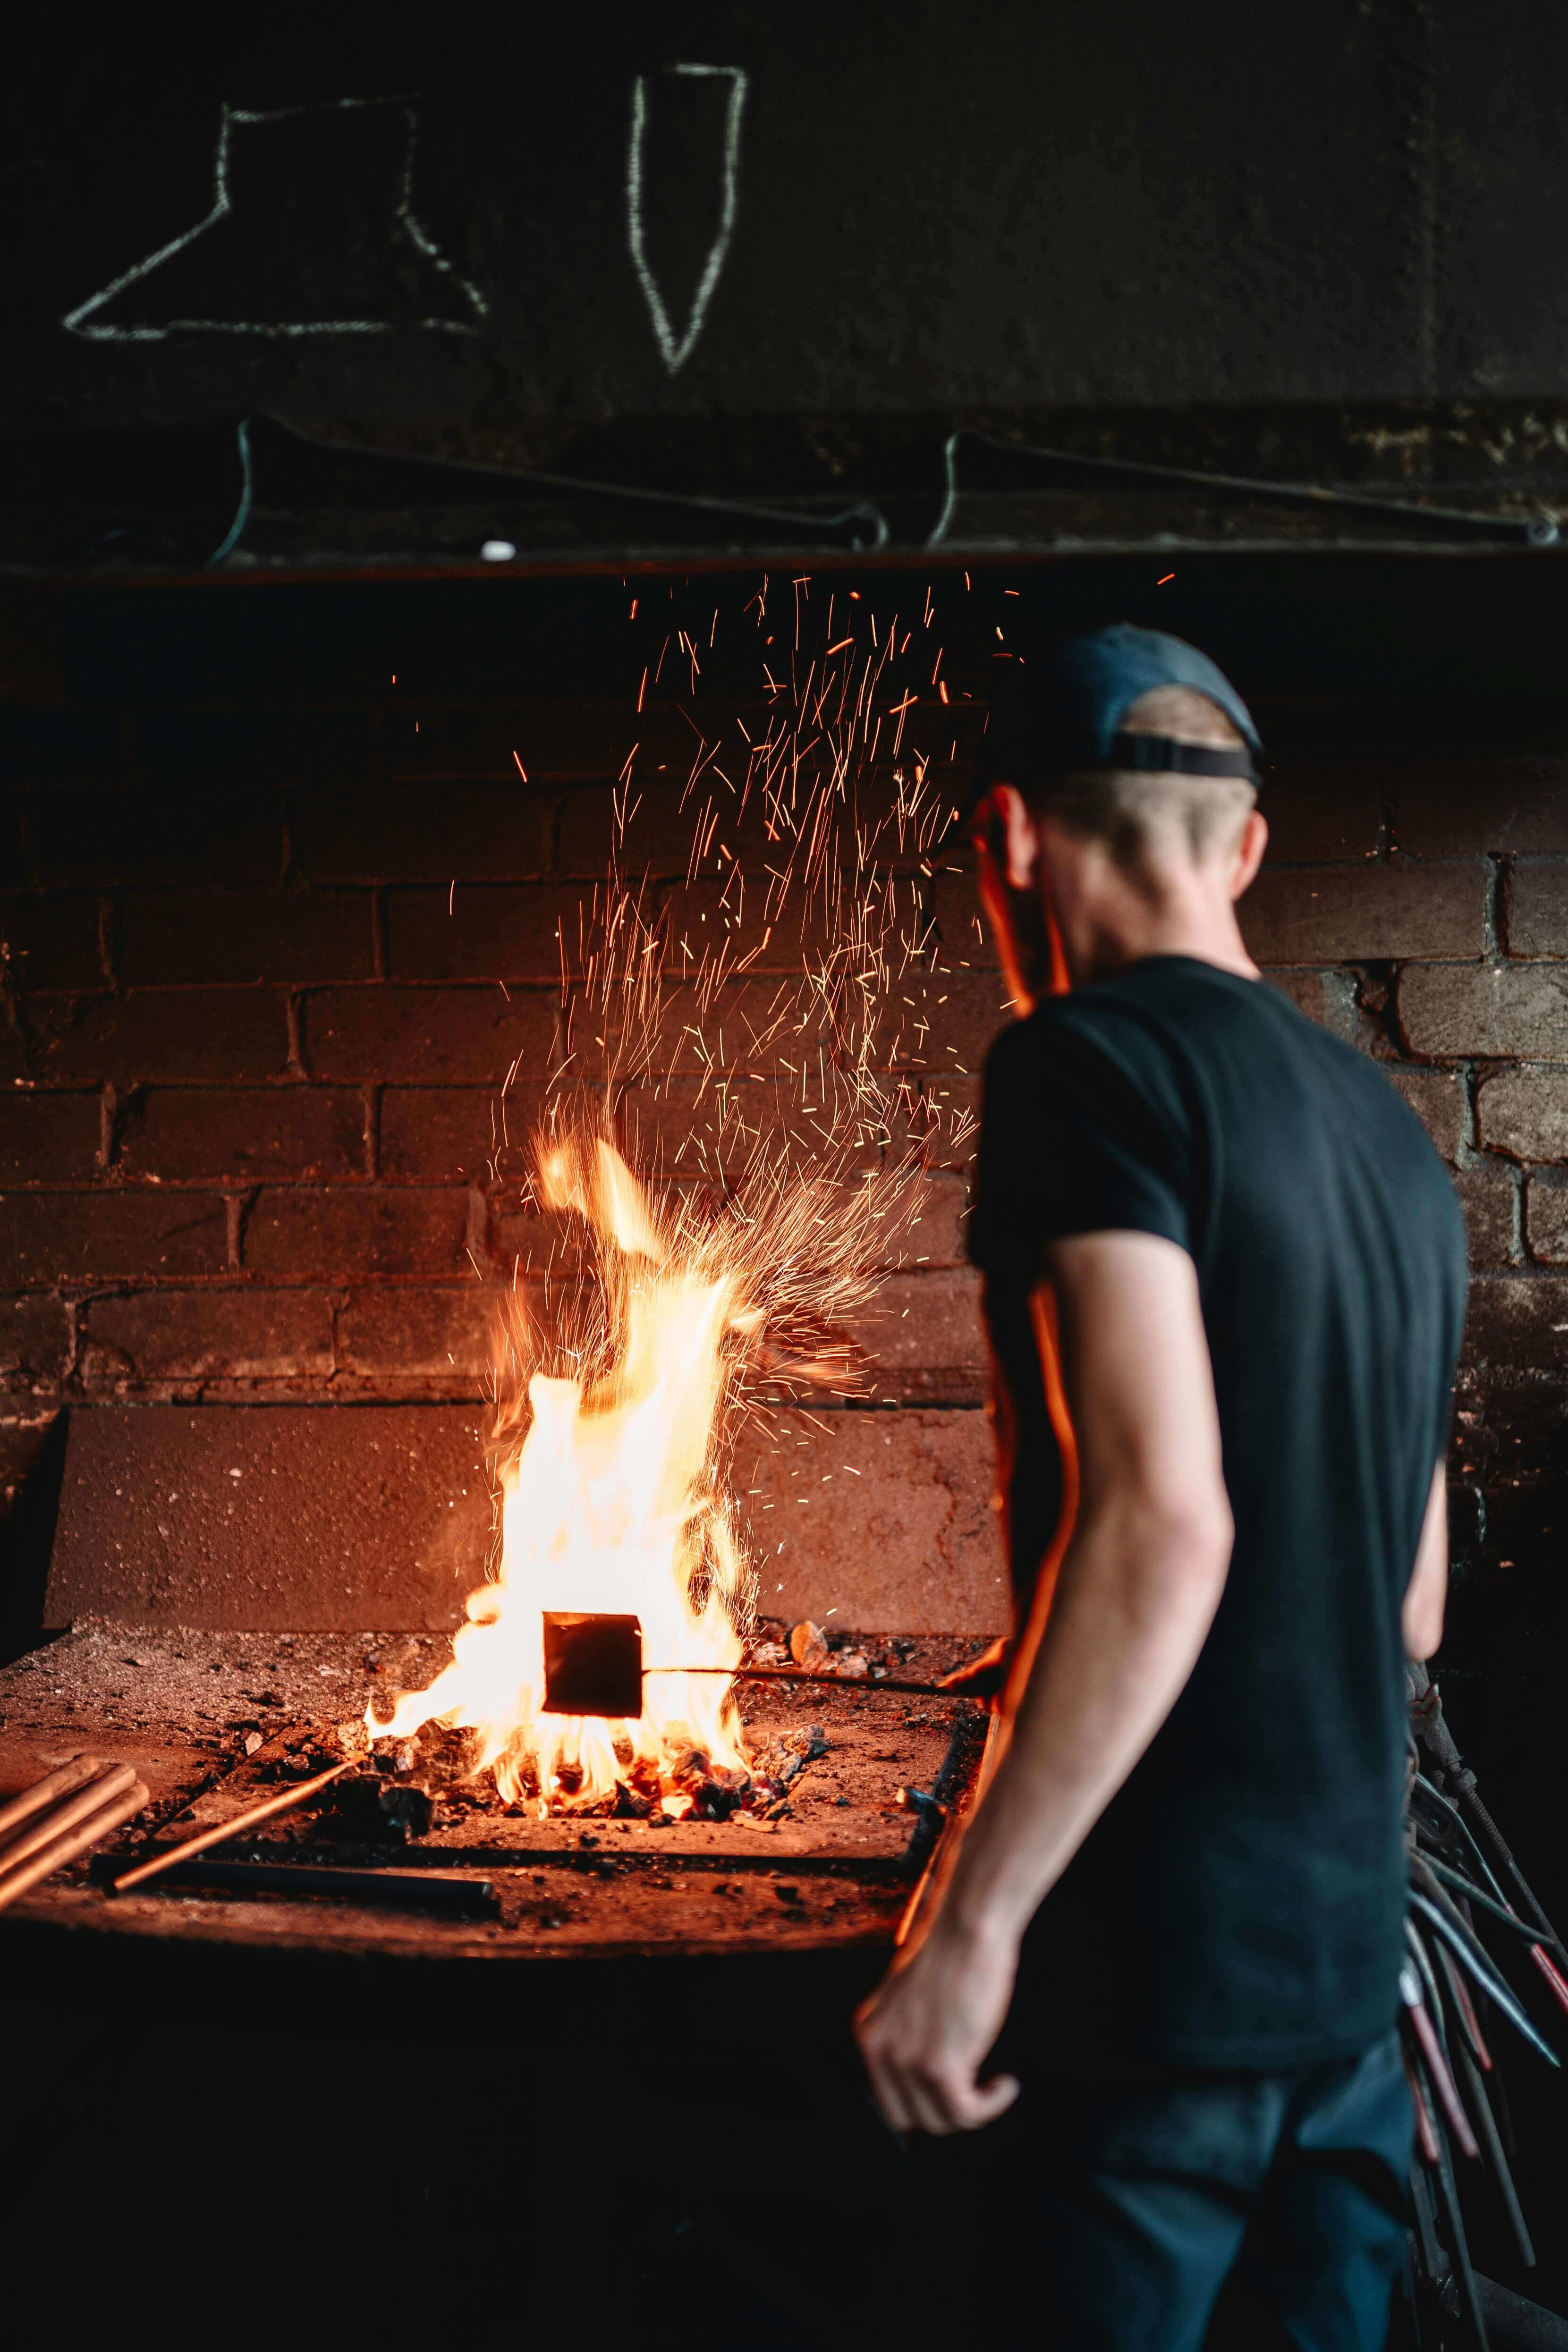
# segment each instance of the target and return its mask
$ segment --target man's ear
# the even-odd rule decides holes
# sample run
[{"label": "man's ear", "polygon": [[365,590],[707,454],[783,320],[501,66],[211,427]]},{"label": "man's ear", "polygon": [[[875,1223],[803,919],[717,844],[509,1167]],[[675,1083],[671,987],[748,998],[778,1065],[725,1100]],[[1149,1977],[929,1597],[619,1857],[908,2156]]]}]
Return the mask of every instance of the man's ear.
[{"label": "man's ear", "polygon": [[993,790],[1003,837],[1005,875],[1008,887],[1018,891],[1033,891],[1040,844],[1037,830],[1022,794],[1014,785],[999,782]]},{"label": "man's ear", "polygon": [[1230,879],[1230,895],[1233,900],[1237,899],[1245,893],[1258,871],[1268,841],[1268,826],[1260,811],[1254,806],[1247,817],[1235,852]]}]

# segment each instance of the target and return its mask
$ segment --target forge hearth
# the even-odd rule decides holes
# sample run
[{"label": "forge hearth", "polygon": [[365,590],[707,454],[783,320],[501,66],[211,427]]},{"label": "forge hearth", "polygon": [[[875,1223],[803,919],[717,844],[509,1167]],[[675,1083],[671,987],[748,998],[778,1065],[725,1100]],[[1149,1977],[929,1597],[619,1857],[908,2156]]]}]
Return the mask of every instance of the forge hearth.
[{"label": "forge hearth", "polygon": [[[379,1835],[367,1817],[330,1803],[280,1817],[212,1857],[218,1870],[110,1896],[107,1862],[78,1866],[15,1905],[15,1942],[174,1943],[207,1949],[499,1960],[885,1948],[930,1846],[930,1827],[898,1797],[910,1785],[961,1800],[977,1764],[985,1717],[973,1701],[910,1699],[858,1684],[740,1696],[747,1745],[755,1754],[805,1756],[780,1816],[668,1822],[503,1805],[487,1781],[451,1784],[439,1771],[382,1777],[391,1790],[428,1787],[426,1803],[391,1811]],[[121,1866],[234,1814],[316,1762],[362,1748],[364,1696],[380,1682],[432,1674],[448,1646],[442,1636],[174,1633],[90,1620],[0,1673],[0,1797],[79,1751],[134,1761],[153,1794],[136,1837],[114,1848]],[[237,1861],[446,1874],[494,1890],[468,1917],[344,1896],[224,1887],[222,1864]],[[900,1643],[900,1669],[923,1678],[953,1663],[952,1643]]]}]

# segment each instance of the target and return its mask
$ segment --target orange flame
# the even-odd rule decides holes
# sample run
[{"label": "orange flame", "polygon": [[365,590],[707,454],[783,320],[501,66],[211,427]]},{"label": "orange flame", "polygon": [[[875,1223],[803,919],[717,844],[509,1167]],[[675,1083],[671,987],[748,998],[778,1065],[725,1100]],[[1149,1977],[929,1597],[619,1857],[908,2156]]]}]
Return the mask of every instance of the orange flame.
[{"label": "orange flame", "polygon": [[542,1809],[563,1786],[585,1801],[609,1795],[636,1759],[664,1771],[692,1748],[731,1769],[744,1766],[731,1685],[721,1675],[650,1674],[642,1717],[631,1722],[543,1714],[542,1613],[557,1610],[637,1613],[642,1619],[645,1655],[659,1668],[736,1665],[752,1584],[717,1475],[726,1335],[746,1319],[741,1272],[710,1273],[690,1253],[674,1256],[646,1195],[615,1149],[600,1137],[588,1147],[553,1146],[541,1169],[540,1191],[549,1206],[577,1211],[589,1222],[602,1250],[607,1368],[597,1381],[532,1374],[526,1386],[531,1416],[521,1447],[500,1471],[502,1540],[499,1576],[469,1595],[451,1663],[426,1692],[401,1696],[390,1723],[366,1714],[375,1738],[405,1737],[431,1719],[479,1729],[500,1793],[517,1802],[531,1780]]}]

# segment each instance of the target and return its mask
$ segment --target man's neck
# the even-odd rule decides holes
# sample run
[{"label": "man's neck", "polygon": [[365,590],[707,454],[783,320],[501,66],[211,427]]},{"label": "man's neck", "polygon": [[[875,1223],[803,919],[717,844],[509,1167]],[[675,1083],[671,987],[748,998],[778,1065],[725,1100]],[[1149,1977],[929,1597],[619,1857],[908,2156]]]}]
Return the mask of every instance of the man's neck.
[{"label": "man's neck", "polygon": [[1079,905],[1063,929],[1067,963],[1073,984],[1111,976],[1149,957],[1181,955],[1253,980],[1259,974],[1242,940],[1231,901],[1185,877],[1150,897],[1127,887],[1093,904]]}]

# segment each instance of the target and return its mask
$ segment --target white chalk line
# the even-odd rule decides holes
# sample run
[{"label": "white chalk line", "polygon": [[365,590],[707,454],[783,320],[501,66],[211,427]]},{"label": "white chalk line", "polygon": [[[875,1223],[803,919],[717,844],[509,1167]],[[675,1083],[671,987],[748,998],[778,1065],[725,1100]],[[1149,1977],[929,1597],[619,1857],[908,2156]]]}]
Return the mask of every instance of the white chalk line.
[{"label": "white chalk line", "polygon": [[91,340],[137,341],[163,341],[174,332],[214,332],[287,339],[322,334],[374,334],[405,331],[412,328],[467,335],[479,331],[472,322],[451,319],[255,321],[174,317],[157,326],[124,327],[110,322],[90,323],[95,313],[196,241],[232,211],[227,184],[230,126],[264,123],[319,112],[394,106],[403,111],[407,134],[399,198],[394,215],[424,257],[453,284],[479,319],[488,316],[489,306],[481,293],[443,257],[413,211],[412,179],[418,132],[418,111],[407,99],[350,99],[264,110],[237,109],[222,103],[215,163],[215,201],[204,219],[135,264],[67,314],[60,322],[66,330]]},{"label": "white chalk line", "polygon": [[727,258],[738,205],[737,173],[742,124],[750,77],[742,68],[690,63],[668,67],[669,73],[692,78],[727,79],[731,85],[727,102],[722,162],[722,197],[719,229],[708,254],[683,335],[676,336],[663,296],[646,257],[642,211],[644,137],[647,119],[646,77],[634,79],[626,182],[627,233],[630,256],[647,307],[658,349],[669,373],[677,373],[689,357],[702,331],[709,305]]}]

